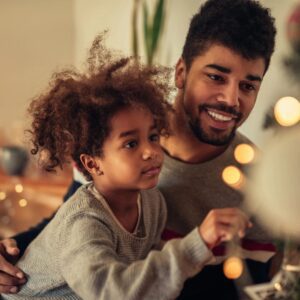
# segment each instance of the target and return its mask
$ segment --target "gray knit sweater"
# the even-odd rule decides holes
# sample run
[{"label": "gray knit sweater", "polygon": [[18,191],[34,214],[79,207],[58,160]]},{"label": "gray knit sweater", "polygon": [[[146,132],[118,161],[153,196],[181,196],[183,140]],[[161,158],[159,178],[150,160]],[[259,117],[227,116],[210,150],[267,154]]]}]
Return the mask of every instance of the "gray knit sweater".
[{"label": "gray knit sweater", "polygon": [[[163,167],[160,175],[158,187],[166,199],[168,211],[168,215],[167,228],[184,235],[191,231],[197,224],[201,224],[210,210],[215,208],[238,207],[243,207],[243,194],[226,185],[222,179],[222,172],[224,168],[230,165],[234,165],[240,168],[242,167],[234,160],[234,150],[238,144],[245,143],[253,145],[249,139],[237,132],[234,139],[225,152],[212,160],[197,164],[189,164],[175,159],[166,154]],[[258,240],[271,240],[259,226],[255,225],[252,229],[247,232],[247,238]]]},{"label": "gray knit sweater", "polygon": [[3,295],[3,299],[84,299],[88,300],[99,299],[111,300],[174,299],[180,292],[186,279],[199,272],[212,255],[205,245],[196,228],[183,239],[176,239],[166,243],[161,252],[153,249],[159,244],[161,233],[165,225],[166,215],[166,209],[163,197],[157,189],[141,191],[141,212],[136,234],[129,233],[113,218],[112,214],[103,203],[106,201],[102,198],[100,202],[91,191],[91,187],[87,185],[80,188],[72,198],[61,207],[54,218],[35,240],[30,245],[18,265],[28,276],[28,281],[17,295]]}]

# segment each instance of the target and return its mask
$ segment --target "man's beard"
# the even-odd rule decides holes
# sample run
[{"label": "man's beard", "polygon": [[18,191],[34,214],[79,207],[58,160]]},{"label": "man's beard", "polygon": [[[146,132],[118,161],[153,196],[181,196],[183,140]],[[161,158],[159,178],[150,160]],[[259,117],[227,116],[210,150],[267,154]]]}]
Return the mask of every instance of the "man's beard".
[{"label": "man's beard", "polygon": [[[215,129],[211,129],[213,132],[210,133],[205,131],[205,129],[201,125],[201,121],[199,117],[193,119],[189,117],[189,125],[193,133],[198,140],[204,143],[209,144],[215,146],[223,146],[227,145],[232,141],[235,136],[237,126],[234,126],[231,131],[227,134],[222,134],[222,130]],[[201,105],[199,108],[199,113],[200,113],[208,108],[212,108],[232,114],[237,117],[236,124],[242,118],[242,114],[229,107],[222,105]]]}]

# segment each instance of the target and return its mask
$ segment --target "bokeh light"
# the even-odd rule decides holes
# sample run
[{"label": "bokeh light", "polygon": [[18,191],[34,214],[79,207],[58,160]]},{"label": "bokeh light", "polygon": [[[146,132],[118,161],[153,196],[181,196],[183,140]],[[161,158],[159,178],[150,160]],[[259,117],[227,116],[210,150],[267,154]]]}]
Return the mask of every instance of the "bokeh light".
[{"label": "bokeh light", "polygon": [[22,193],[23,191],[23,185],[21,184],[16,184],[15,187],[15,191],[18,193]]},{"label": "bokeh light", "polygon": [[240,277],[242,275],[243,271],[243,264],[242,260],[238,257],[234,256],[227,258],[224,263],[223,268],[224,275],[229,279],[236,279]]},{"label": "bokeh light", "polygon": [[22,207],[26,207],[28,203],[26,199],[22,198],[24,199],[20,199],[19,202],[19,206]]},{"label": "bokeh light", "polygon": [[300,104],[298,100],[296,98],[292,97],[284,97],[280,99],[279,99],[275,105],[274,110],[274,115],[277,122],[282,126],[290,126],[294,125],[299,122],[300,118]]},{"label": "bokeh light", "polygon": [[1,191],[3,192],[0,192],[0,201],[1,201],[5,200],[7,196],[5,192]]},{"label": "bokeh light", "polygon": [[278,291],[282,291],[282,289],[283,289],[281,284],[278,282],[277,281],[274,285],[275,289]]},{"label": "bokeh light", "polygon": [[233,166],[228,166],[223,170],[222,174],[222,178],[224,182],[230,186],[239,189],[237,188],[241,188],[244,182],[244,177],[242,173],[237,167]]},{"label": "bokeh light", "polygon": [[255,151],[253,147],[251,145],[247,144],[241,144],[236,147],[234,153],[235,160],[242,164],[247,164],[252,163],[255,157]]}]

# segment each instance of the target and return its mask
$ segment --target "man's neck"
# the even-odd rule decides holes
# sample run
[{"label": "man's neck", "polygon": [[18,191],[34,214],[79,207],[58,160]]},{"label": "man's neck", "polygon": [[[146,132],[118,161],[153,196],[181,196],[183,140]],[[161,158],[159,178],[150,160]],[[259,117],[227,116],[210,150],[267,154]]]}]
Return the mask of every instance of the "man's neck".
[{"label": "man's neck", "polygon": [[161,144],[163,148],[171,157],[181,161],[193,164],[194,163],[202,163],[210,160],[222,154],[227,148],[222,147],[218,147],[203,143],[199,141],[194,141],[193,139],[189,139],[189,137],[176,132],[177,133],[173,132],[171,136],[161,139]]}]

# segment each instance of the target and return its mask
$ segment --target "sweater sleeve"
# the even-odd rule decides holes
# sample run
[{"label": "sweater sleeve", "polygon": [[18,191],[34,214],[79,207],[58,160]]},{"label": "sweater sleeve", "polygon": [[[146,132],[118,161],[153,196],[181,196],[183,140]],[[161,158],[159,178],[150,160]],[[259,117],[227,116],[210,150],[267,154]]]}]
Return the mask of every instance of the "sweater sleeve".
[{"label": "sweater sleeve", "polygon": [[[28,246],[40,233],[45,227],[52,219],[55,215],[56,211],[48,218],[43,219],[42,221],[33,227],[30,228],[26,231],[19,233],[11,238],[15,239],[20,250],[20,257],[22,256]],[[63,199],[64,202],[68,200],[76,191],[76,190],[83,184],[74,180],[73,180],[72,184],[69,186],[68,190],[64,196]]]},{"label": "sweater sleeve", "polygon": [[175,239],[166,243],[161,251],[152,250],[145,259],[136,261],[130,264],[124,263],[116,252],[113,236],[109,228],[94,216],[85,214],[71,219],[67,224],[66,231],[60,235],[60,260],[61,272],[67,283],[81,298],[90,300],[97,299],[106,300],[125,299],[129,300],[152,299],[173,299],[179,295],[185,280],[199,272],[212,255],[198,233],[198,229],[194,230],[183,239]]}]

